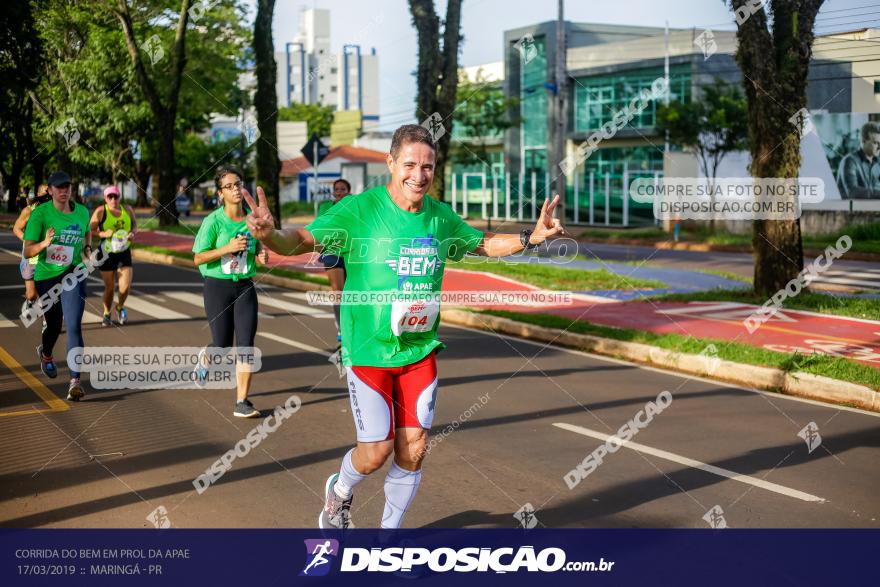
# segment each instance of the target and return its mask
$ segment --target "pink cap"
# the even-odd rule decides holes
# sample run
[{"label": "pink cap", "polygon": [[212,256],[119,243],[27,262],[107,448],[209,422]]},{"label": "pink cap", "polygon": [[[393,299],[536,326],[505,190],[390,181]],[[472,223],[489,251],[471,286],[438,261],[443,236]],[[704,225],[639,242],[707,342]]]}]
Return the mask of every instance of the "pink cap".
[{"label": "pink cap", "polygon": [[103,194],[105,196],[109,196],[107,195],[113,194],[118,196],[120,193],[118,189],[115,185],[111,185],[104,189]]}]

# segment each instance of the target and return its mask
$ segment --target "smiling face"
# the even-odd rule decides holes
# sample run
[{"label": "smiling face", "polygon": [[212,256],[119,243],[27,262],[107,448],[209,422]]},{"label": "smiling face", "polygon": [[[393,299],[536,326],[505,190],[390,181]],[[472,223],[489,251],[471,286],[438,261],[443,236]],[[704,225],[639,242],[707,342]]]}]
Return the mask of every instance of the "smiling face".
[{"label": "smiling face", "polygon": [[333,184],[333,197],[336,202],[340,201],[341,199],[350,194],[347,184],[341,181],[338,181]]},{"label": "smiling face", "polygon": [[422,201],[431,186],[433,178],[436,155],[433,147],[421,142],[411,142],[403,145],[399,150],[396,160],[390,153],[387,157],[387,162],[391,177],[388,187],[393,199],[401,208],[409,210],[417,210],[421,208]]}]

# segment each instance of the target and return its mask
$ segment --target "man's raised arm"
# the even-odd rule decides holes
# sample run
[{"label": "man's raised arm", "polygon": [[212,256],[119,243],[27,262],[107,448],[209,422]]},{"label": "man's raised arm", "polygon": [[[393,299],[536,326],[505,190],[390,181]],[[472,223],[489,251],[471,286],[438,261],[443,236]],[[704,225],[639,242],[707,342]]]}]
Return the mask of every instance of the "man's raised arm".
[{"label": "man's raised arm", "polygon": [[540,244],[550,237],[565,234],[560,220],[553,217],[553,213],[559,201],[559,195],[555,195],[552,201],[545,200],[534,230],[526,231],[525,235],[511,234],[485,233],[481,244],[473,252],[478,255],[492,257],[501,257],[514,254],[523,250],[525,247],[522,238],[527,235],[530,248]]},{"label": "man's raised arm", "polygon": [[247,226],[251,234],[267,248],[281,255],[290,256],[313,251],[316,246],[316,241],[310,232],[304,228],[290,229],[275,229],[274,218],[269,210],[267,200],[262,188],[257,186],[257,203],[247,190],[242,188],[243,195],[251,210],[247,217]]}]

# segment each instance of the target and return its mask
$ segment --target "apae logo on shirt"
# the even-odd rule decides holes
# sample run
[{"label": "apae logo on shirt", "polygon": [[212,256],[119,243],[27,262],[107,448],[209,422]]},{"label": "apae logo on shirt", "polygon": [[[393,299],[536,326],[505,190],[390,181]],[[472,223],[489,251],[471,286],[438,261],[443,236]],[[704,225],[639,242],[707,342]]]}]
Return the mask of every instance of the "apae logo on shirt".
[{"label": "apae logo on shirt", "polygon": [[416,277],[433,276],[438,268],[438,243],[430,233],[427,237],[413,238],[408,246],[401,246],[397,254],[397,258],[389,258],[384,262],[398,275],[398,290],[409,277]]}]

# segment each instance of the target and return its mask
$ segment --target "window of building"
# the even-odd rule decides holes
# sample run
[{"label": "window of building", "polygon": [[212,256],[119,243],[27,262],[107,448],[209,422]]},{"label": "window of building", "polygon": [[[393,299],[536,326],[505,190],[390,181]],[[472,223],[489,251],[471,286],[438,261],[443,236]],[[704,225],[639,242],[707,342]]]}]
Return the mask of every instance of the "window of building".
[{"label": "window of building", "polygon": [[330,91],[335,93],[336,92],[338,91],[338,86],[334,85],[330,87]]},{"label": "window of building", "polygon": [[875,80],[874,83],[874,93],[876,94],[880,94],[880,80]]},{"label": "window of building", "polygon": [[332,67],[330,71],[331,74],[337,74],[338,70],[338,68],[334,67]]},{"label": "window of building", "polygon": [[[576,132],[588,132],[600,129],[604,123],[611,121],[618,112],[625,110],[643,89],[650,89],[653,82],[663,75],[663,70],[644,70],[622,74],[581,78],[575,80],[574,105],[575,120],[573,125]],[[691,98],[691,78],[688,64],[670,70],[670,99],[688,102]],[[654,126],[657,100],[651,100],[646,108],[628,123],[629,128],[650,129]]]}]

